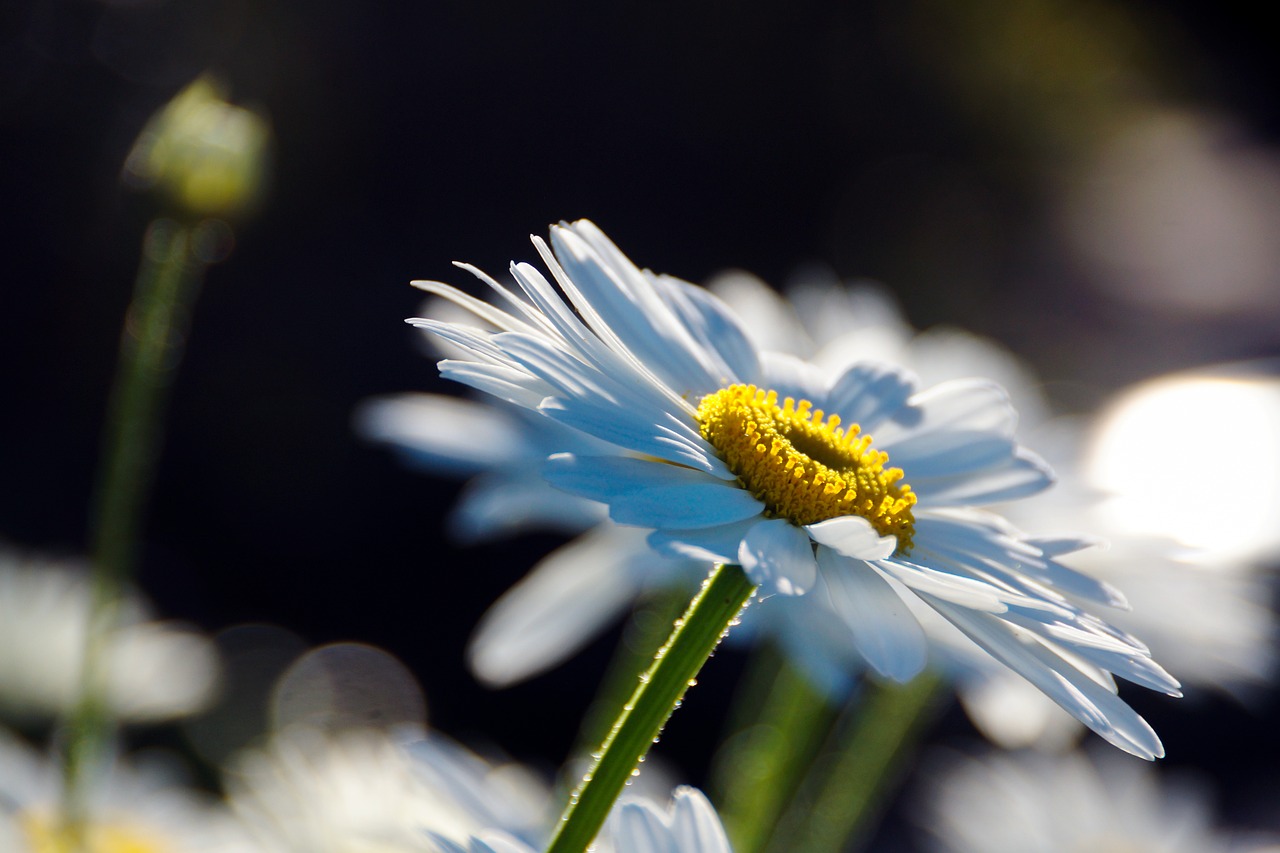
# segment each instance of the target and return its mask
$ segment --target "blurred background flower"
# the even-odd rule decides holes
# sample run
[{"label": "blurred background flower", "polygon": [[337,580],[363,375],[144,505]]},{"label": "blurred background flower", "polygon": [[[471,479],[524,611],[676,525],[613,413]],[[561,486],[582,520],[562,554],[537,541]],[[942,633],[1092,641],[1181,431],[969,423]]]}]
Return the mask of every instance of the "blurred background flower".
[{"label": "blurred background flower", "polygon": [[917,823],[932,839],[931,849],[953,853],[1045,853],[1091,850],[1123,850],[1197,853],[1276,850],[1274,838],[1233,834],[1216,826],[1212,791],[1200,780],[1183,777],[1162,781],[1158,774],[1133,762],[1117,762],[1110,756],[1077,751],[1059,755],[1024,752],[988,752],[973,756],[945,752],[930,758],[917,793]]},{"label": "blurred background flower", "polygon": [[[48,720],[69,712],[79,695],[90,610],[90,589],[83,562],[31,557],[6,549],[0,551],[0,712],[30,722],[32,718]],[[106,701],[112,714],[126,722],[157,723],[203,710],[215,696],[219,664],[214,644],[189,626],[155,620],[144,601],[136,595],[121,603],[120,624],[111,634],[105,660]]]}]

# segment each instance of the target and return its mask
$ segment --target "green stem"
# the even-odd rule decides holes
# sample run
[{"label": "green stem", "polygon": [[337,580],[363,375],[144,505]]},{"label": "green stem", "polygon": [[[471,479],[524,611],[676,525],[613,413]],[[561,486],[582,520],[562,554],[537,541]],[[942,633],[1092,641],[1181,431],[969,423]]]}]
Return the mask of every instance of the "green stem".
[{"label": "green stem", "polygon": [[721,792],[719,812],[736,851],[747,853],[762,849],[790,796],[795,793],[835,715],[835,709],[789,659],[770,644],[758,646],[751,657],[751,669],[733,704],[739,718],[733,727],[734,735],[720,748],[714,770],[715,787]]},{"label": "green stem", "polygon": [[594,839],[617,798],[683,696],[755,590],[739,565],[720,565],[714,570],[673,630],[623,709],[580,787],[574,792],[547,853],[583,853]]},{"label": "green stem", "polygon": [[575,754],[585,752],[599,745],[612,729],[619,707],[630,697],[638,678],[652,663],[654,649],[662,643],[670,631],[670,627],[687,605],[687,590],[664,589],[644,602],[627,621],[620,640],[595,696],[579,727]]},{"label": "green stem", "polygon": [[118,602],[136,561],[142,511],[151,483],[160,434],[161,414],[171,371],[179,359],[189,305],[194,299],[206,265],[196,250],[201,228],[159,218],[150,224],[144,239],[142,259],[121,339],[117,370],[109,401],[92,515],[91,607],[82,667],[81,696],[68,721],[67,743],[64,759],[65,797],[63,819],[74,838],[78,838],[84,821],[84,778],[109,739],[111,720],[107,705],[105,666],[110,637],[118,623]]},{"label": "green stem", "polygon": [[862,840],[895,784],[896,777],[934,711],[944,680],[932,670],[928,670],[904,685],[869,682],[854,721],[839,730],[832,754],[815,766],[809,782],[795,798],[771,839],[770,850],[789,853],[836,853],[851,848],[850,840]]}]

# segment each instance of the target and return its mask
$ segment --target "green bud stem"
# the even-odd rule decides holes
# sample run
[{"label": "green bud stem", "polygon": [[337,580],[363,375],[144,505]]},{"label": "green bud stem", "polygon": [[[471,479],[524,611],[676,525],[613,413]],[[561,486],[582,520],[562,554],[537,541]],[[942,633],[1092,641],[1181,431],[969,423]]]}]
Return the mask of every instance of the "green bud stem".
[{"label": "green bud stem", "polygon": [[755,590],[739,565],[722,565],[715,568],[670,635],[621,712],[579,788],[574,793],[546,853],[583,853],[591,844],[626,784],[695,678]]},{"label": "green bud stem", "polygon": [[142,513],[151,484],[161,430],[160,425],[169,378],[180,357],[187,317],[207,265],[200,243],[206,225],[193,226],[162,218],[152,222],[145,236],[140,269],[122,333],[117,371],[108,404],[101,457],[92,514],[91,608],[81,675],[81,696],[68,721],[64,766],[65,787],[62,819],[73,843],[79,844],[85,818],[84,779],[108,742],[112,723],[107,701],[105,665],[110,636],[118,626],[118,602],[135,566]]}]

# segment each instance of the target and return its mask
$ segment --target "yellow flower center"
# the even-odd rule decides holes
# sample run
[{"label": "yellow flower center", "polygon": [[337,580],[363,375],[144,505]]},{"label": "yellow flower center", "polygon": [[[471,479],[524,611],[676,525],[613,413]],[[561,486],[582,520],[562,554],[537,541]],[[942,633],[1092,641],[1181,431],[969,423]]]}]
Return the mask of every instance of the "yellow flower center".
[{"label": "yellow flower center", "polygon": [[82,831],[81,844],[77,845],[75,836],[56,816],[27,812],[20,815],[19,819],[32,853],[168,853],[174,848],[160,837],[144,829],[116,823],[96,823],[85,826]]},{"label": "yellow flower center", "polygon": [[917,501],[900,468],[886,468],[888,454],[871,448],[872,439],[855,423],[844,429],[837,414],[826,417],[809,402],[788,397],[778,406],[776,391],[765,391],[752,385],[733,385],[701,398],[696,415],[704,438],[715,447],[742,485],[766,506],[766,514],[804,525],[846,515],[857,515],[867,520],[880,534],[897,536],[899,553],[909,553],[914,532],[913,507]]}]

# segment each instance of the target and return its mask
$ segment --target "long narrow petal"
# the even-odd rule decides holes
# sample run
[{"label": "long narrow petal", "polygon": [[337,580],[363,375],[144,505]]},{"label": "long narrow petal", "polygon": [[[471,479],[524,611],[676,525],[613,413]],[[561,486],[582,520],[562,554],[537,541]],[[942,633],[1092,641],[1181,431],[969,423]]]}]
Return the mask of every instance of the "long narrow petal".
[{"label": "long narrow petal", "polygon": [[752,582],[787,595],[802,594],[813,586],[817,570],[812,546],[806,532],[785,519],[771,519],[758,522],[749,529],[738,550],[738,561]]},{"label": "long narrow petal", "polygon": [[883,676],[901,682],[911,679],[924,668],[927,658],[927,645],[924,632],[904,601],[885,579],[869,564],[843,556],[826,547],[819,547],[817,562],[835,611],[845,622],[859,651],[873,668]]},{"label": "long narrow petal", "polygon": [[716,527],[697,529],[676,529],[656,530],[648,535],[649,545],[664,554],[715,563],[736,563],[739,558],[740,545],[749,530],[759,522],[759,516]]},{"label": "long narrow petal", "polygon": [[827,396],[824,409],[839,414],[846,423],[857,423],[865,433],[872,431],[904,406],[907,399],[915,392],[918,380],[906,371],[889,365],[863,362],[852,366],[837,378]]},{"label": "long narrow petal", "polygon": [[1163,756],[1164,750],[1157,735],[1138,714],[1109,690],[1034,639],[1021,639],[1011,626],[992,617],[966,611],[935,599],[924,597],[930,605],[988,652],[1028,680],[1075,717],[1109,742],[1127,752],[1149,760]]},{"label": "long narrow petal", "polygon": [[483,617],[469,643],[467,653],[469,665],[478,678],[490,686],[509,686],[557,665],[575,653],[609,624],[634,600],[638,581],[618,561],[626,556],[609,537],[587,536],[554,551],[494,603]]}]

